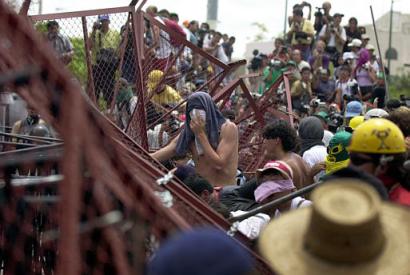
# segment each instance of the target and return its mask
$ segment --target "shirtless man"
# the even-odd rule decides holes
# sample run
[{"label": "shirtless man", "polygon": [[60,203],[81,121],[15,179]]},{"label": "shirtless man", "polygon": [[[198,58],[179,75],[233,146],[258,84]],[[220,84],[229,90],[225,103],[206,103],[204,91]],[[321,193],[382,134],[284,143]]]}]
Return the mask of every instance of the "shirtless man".
[{"label": "shirtless man", "polygon": [[302,158],[298,155],[292,152],[296,145],[296,141],[297,137],[296,132],[285,120],[278,120],[273,123],[265,127],[263,134],[264,140],[264,153],[266,161],[275,160],[283,161],[291,167],[293,171],[293,181],[297,189],[299,189],[312,183],[312,177],[310,174],[310,170]]},{"label": "shirtless man", "polygon": [[185,155],[189,150],[192,154],[195,164],[196,172],[211,183],[214,187],[232,185],[236,185],[236,175],[238,164],[238,143],[239,143],[237,126],[232,122],[224,118],[208,94],[203,92],[197,92],[190,96],[187,102],[186,113],[186,122],[184,128],[180,134],[165,147],[150,155],[160,161],[165,161],[175,156]]}]

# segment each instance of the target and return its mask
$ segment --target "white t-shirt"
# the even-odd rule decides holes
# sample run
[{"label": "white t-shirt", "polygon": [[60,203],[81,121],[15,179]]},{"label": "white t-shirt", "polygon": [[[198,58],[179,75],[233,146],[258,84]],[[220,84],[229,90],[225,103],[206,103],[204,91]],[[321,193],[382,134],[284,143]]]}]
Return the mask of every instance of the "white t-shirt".
[{"label": "white t-shirt", "polygon": [[[159,150],[161,147],[159,141],[159,137],[162,125],[163,124],[157,124],[154,129],[150,129],[147,131],[147,135],[149,148],[151,150]],[[164,146],[168,143],[169,137],[167,133],[167,132],[164,131],[162,134],[162,146]]]},{"label": "white t-shirt", "polygon": [[[164,59],[169,57],[171,55],[172,51],[172,46],[170,42],[170,38],[169,34],[161,29],[160,28],[159,35],[158,48],[156,51],[156,57],[160,59]],[[165,22],[158,16],[154,18],[157,20],[164,25],[165,25]]]},{"label": "white t-shirt", "polygon": [[[317,145],[304,152],[302,157],[303,159],[309,166],[311,168],[316,164],[320,163],[325,161],[327,154],[327,148],[323,145]],[[321,171],[321,172],[314,176],[314,181],[316,182],[324,175],[325,171]]]},{"label": "white t-shirt", "polygon": [[[269,222],[271,218],[267,215],[262,213],[259,213],[246,219],[240,222],[238,226],[238,230],[247,237],[252,240],[258,238],[259,235]],[[247,213],[246,211],[239,210],[237,211],[230,212],[233,217],[241,215]]]},{"label": "white t-shirt", "polygon": [[[294,210],[300,208],[308,207],[308,206],[312,205],[312,202],[309,200],[303,198],[299,196],[300,197],[295,197],[293,200],[292,198],[290,210]],[[281,212],[278,210],[276,210],[275,213],[275,218],[279,218],[281,216]]]},{"label": "white t-shirt", "polygon": [[348,82],[340,82],[340,80],[337,80],[335,86],[336,89],[340,89],[342,92],[342,98],[345,95],[351,96],[351,90],[349,86],[348,87]]},{"label": "white t-shirt", "polygon": [[[327,45],[329,47],[336,47],[336,35],[332,33],[330,33],[330,37],[328,42]],[[344,28],[340,26],[339,27],[339,32],[341,37],[345,42],[347,38],[346,36],[346,32]],[[321,30],[319,34],[320,38],[321,37],[326,35],[327,25],[324,25]]]}]

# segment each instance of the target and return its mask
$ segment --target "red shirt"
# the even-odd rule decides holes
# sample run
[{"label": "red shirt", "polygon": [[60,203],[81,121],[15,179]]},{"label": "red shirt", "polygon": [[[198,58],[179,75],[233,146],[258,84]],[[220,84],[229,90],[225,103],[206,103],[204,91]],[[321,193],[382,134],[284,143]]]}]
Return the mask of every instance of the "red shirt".
[{"label": "red shirt", "polygon": [[[182,35],[184,39],[185,37],[186,39],[186,35],[184,31],[181,26],[180,26],[174,21],[168,19],[164,19],[164,21],[165,25],[174,31]],[[172,41],[170,41],[173,46],[178,46],[180,45],[174,37],[170,34],[171,39],[170,40]]]},{"label": "red shirt", "polygon": [[395,187],[394,185],[389,193],[389,196],[390,200],[396,203],[403,205],[410,206],[410,191],[407,190],[400,185],[396,185]]}]

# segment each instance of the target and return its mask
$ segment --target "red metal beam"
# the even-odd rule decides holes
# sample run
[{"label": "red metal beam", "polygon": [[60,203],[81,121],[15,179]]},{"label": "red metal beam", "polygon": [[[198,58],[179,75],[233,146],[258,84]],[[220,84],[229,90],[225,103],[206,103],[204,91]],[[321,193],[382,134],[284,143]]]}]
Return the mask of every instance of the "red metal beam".
[{"label": "red metal beam", "polygon": [[94,16],[98,15],[105,14],[124,13],[133,12],[134,8],[129,6],[128,6],[123,7],[111,8],[79,11],[72,12],[56,13],[52,13],[40,15],[36,15],[30,16],[28,17],[35,21],[40,21],[60,19],[77,17],[90,16]]},{"label": "red metal beam", "polygon": [[87,73],[88,77],[87,76],[88,81],[87,86],[87,94],[94,104],[97,104],[96,99],[94,82],[93,73],[93,69],[91,59],[90,49],[90,45],[88,37],[87,20],[85,16],[81,16],[81,20],[82,18],[83,34],[85,46],[85,52],[87,69]]}]

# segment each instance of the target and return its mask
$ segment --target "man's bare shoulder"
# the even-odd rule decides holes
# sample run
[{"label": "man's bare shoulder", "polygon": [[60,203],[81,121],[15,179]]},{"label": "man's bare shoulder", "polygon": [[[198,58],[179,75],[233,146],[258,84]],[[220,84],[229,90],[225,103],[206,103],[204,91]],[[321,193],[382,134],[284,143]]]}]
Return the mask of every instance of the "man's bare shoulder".
[{"label": "man's bare shoulder", "polygon": [[228,130],[237,130],[237,125],[233,122],[228,119],[227,119],[225,123],[222,125],[221,130],[227,129]]},{"label": "man's bare shoulder", "polygon": [[229,120],[225,120],[227,121],[221,126],[221,135],[228,134],[226,135],[230,135],[234,134],[237,135],[238,133],[238,129],[236,124]]}]

